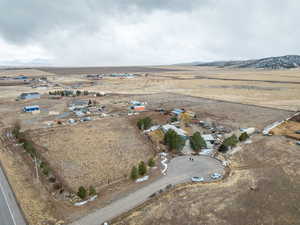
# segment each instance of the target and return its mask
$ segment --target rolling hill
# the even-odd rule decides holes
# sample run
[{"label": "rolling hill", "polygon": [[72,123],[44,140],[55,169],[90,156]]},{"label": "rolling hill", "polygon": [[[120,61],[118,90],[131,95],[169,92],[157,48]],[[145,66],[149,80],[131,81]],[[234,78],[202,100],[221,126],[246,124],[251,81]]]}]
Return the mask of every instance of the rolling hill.
[{"label": "rolling hill", "polygon": [[296,68],[300,67],[300,56],[298,55],[285,55],[287,56],[271,57],[259,59],[246,60],[234,61],[219,61],[204,63],[197,64],[196,66],[207,66],[224,67],[245,68],[269,69],[285,69]]}]

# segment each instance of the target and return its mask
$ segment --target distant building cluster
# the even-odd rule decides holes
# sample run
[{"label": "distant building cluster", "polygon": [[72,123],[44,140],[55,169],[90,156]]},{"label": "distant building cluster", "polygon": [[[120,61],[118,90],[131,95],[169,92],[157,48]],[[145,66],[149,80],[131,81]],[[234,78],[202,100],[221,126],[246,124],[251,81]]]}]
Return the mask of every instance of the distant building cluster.
[{"label": "distant building cluster", "polygon": [[40,98],[40,94],[37,92],[34,92],[30,93],[23,93],[20,95],[20,99],[24,100],[31,99],[36,99]]}]

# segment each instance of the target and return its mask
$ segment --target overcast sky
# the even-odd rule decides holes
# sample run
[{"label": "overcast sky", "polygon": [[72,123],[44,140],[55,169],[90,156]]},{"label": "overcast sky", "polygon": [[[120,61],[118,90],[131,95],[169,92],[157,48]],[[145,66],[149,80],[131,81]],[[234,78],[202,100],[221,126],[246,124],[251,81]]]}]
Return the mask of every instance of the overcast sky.
[{"label": "overcast sky", "polygon": [[49,1],[35,0],[0,0],[0,64],[48,64],[60,66],[90,66],[147,65],[170,64],[181,62],[255,58],[291,54],[300,54],[300,31],[299,27],[300,15],[300,0],[294,0],[53,0]]}]

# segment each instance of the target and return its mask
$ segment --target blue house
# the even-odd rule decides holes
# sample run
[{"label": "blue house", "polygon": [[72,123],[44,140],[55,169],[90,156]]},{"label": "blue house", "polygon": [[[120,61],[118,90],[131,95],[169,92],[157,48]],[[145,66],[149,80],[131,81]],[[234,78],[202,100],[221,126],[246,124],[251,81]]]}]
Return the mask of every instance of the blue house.
[{"label": "blue house", "polygon": [[175,115],[176,116],[178,116],[185,111],[181,110],[183,109],[174,109],[171,113]]},{"label": "blue house", "polygon": [[34,92],[32,93],[23,93],[20,95],[20,99],[24,99],[22,100],[29,99],[35,99],[40,98],[40,94],[38,92]]},{"label": "blue house", "polygon": [[33,105],[35,106],[27,106],[23,108],[23,111],[26,112],[30,112],[39,111],[40,109],[41,108],[37,105]]},{"label": "blue house", "polygon": [[15,78],[15,79],[22,80],[28,80],[28,77],[23,75],[21,75],[16,77]]}]

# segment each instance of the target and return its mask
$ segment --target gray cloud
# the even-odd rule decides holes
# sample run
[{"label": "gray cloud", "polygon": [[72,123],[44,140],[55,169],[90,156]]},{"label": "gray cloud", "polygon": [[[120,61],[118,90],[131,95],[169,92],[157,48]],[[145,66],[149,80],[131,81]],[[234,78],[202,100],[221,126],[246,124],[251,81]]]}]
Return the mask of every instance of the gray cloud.
[{"label": "gray cloud", "polygon": [[268,56],[272,55],[299,54],[300,45],[298,39],[300,32],[297,28],[300,17],[299,13],[300,3],[296,0],[254,0],[250,1],[242,0],[137,0],[60,0],[44,1],[36,0],[20,1],[0,0],[0,37],[7,43],[22,46],[38,45],[45,53],[45,58],[51,58],[53,64],[70,65],[116,65],[139,64],[159,64],[198,60],[217,60],[233,58],[251,58]]},{"label": "gray cloud", "polygon": [[1,14],[0,15],[0,34],[6,39],[17,43],[33,39],[39,35],[46,35],[54,29],[57,30],[71,29],[75,27],[94,29],[111,18],[112,17],[118,17],[122,16],[126,18],[131,16],[133,12],[149,13],[155,10],[162,10],[178,12],[191,10],[195,7],[207,3],[207,0],[188,0],[183,2],[180,0],[153,0],[149,1],[137,0],[100,0],[88,0],[84,1],[78,0],[55,0],[49,1],[31,0],[27,1],[23,0],[17,2],[9,0],[2,0],[0,3]]}]

